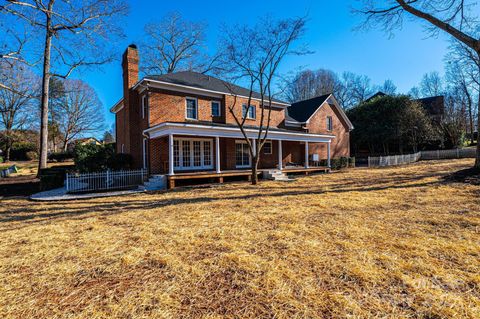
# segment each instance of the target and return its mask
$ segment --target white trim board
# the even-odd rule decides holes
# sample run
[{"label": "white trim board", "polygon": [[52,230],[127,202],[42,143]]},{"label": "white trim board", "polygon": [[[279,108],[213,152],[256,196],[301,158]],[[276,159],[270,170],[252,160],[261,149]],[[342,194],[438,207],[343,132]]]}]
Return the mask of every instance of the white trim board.
[{"label": "white trim board", "polygon": [[[210,126],[204,125],[185,123],[173,123],[167,122],[155,126],[144,131],[144,133],[149,135],[150,138],[156,138],[171,135],[183,135],[194,136],[213,137],[236,138],[244,139],[244,137],[239,128],[231,127]],[[268,139],[273,140],[279,140],[305,142],[311,142],[328,143],[336,137],[334,135],[320,134],[313,134],[300,132],[274,131],[270,130],[268,134]],[[258,129],[246,128],[247,137],[254,139],[258,138]],[[265,137],[264,132],[261,138]]]}]

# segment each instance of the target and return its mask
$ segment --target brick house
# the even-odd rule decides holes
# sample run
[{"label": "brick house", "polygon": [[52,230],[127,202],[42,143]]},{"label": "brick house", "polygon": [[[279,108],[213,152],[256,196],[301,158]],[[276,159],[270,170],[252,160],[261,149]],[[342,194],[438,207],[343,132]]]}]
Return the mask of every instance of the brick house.
[{"label": "brick house", "polygon": [[[251,167],[250,155],[242,134],[227,107],[236,101],[235,110],[239,117],[246,116],[245,128],[247,133],[252,139],[257,137],[261,114],[259,95],[254,93],[250,109],[245,105],[248,101],[249,90],[207,75],[188,71],[156,76],[147,76],[139,81],[139,55],[136,46],[132,45],[127,48],[122,58],[123,76],[123,98],[110,109],[115,114],[117,152],[131,154],[136,168],[145,168],[153,175],[161,174],[167,175],[169,180],[195,178],[203,174],[216,177],[248,175]],[[349,131],[354,128],[332,94],[292,104],[278,100],[273,101],[271,107],[271,128],[267,136],[268,140],[262,151],[259,168],[264,169],[291,170],[300,169],[304,171],[318,169],[319,160],[344,156],[349,156]]]}]

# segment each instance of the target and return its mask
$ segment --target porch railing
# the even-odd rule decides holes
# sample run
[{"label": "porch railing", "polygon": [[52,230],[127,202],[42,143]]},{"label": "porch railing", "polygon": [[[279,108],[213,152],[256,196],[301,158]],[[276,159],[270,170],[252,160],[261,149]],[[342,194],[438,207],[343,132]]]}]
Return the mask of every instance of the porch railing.
[{"label": "porch railing", "polygon": [[136,187],[143,184],[148,179],[147,170],[142,169],[140,170],[118,171],[109,171],[94,173],[72,174],[66,174],[65,186],[68,193],[98,192],[100,191],[117,190],[128,189]]}]

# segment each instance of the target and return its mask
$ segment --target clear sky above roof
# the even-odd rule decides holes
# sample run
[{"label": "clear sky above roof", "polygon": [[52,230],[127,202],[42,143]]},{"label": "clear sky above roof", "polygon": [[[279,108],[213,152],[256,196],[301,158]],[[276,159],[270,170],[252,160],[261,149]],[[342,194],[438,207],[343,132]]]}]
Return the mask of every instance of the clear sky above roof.
[{"label": "clear sky above roof", "polygon": [[[122,97],[122,84],[120,58],[129,43],[138,43],[144,34],[143,29],[145,23],[156,21],[169,12],[178,11],[186,20],[203,21],[208,24],[207,34],[209,49],[215,50],[221,24],[247,23],[252,25],[258,17],[268,14],[279,18],[308,15],[309,19],[307,33],[303,40],[314,53],[306,56],[292,57],[286,59],[281,67],[283,74],[301,67],[314,69],[327,68],[339,73],[348,71],[369,76],[374,84],[382,84],[386,79],[390,79],[396,84],[399,92],[406,92],[419,82],[424,73],[432,71],[443,72],[444,58],[448,45],[446,37],[442,35],[438,38],[428,38],[420,23],[415,20],[405,20],[404,28],[396,32],[392,39],[379,30],[361,31],[353,31],[360,22],[362,17],[351,14],[351,8],[359,2],[355,0],[332,1],[324,0],[301,0],[291,1],[283,0],[253,1],[249,0],[237,1],[163,1],[142,0],[130,2],[131,9],[125,27],[126,38],[117,44],[118,60],[103,67],[101,71],[89,71],[72,75],[86,81],[96,89],[104,106],[104,110],[109,125],[113,124],[114,116],[108,113],[110,107]],[[140,59],[142,56],[141,46],[139,47]]]}]

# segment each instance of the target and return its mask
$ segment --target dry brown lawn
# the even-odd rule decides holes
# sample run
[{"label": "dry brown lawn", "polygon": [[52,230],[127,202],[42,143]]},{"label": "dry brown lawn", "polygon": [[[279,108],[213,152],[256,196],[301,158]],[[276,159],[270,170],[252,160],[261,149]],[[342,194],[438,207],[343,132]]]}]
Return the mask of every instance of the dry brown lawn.
[{"label": "dry brown lawn", "polygon": [[171,192],[63,203],[36,203],[25,200],[2,200],[0,210],[0,318],[480,318],[480,186],[444,180],[446,175],[472,165],[472,160],[454,161],[424,162],[412,166],[386,169],[359,169],[325,175],[303,177],[292,183],[263,182],[259,187],[238,183],[199,189],[181,189]]}]

